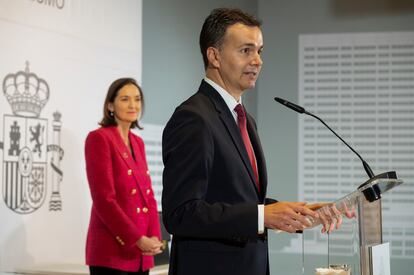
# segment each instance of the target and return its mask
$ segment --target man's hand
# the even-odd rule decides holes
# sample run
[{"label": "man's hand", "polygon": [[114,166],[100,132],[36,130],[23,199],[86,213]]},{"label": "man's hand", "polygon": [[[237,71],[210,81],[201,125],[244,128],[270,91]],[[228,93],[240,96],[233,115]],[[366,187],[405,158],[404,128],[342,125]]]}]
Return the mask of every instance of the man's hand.
[{"label": "man's hand", "polygon": [[[315,203],[313,204],[309,204],[305,206],[312,210],[318,210],[320,220],[321,220],[322,226],[321,233],[326,233],[324,232],[330,233],[335,229],[333,228],[339,229],[341,226],[343,221],[341,211],[338,210],[335,204],[329,203]],[[356,216],[354,208],[349,210],[344,202],[342,206],[342,211],[347,218],[353,218]]]},{"label": "man's hand", "polygon": [[292,233],[305,228],[311,226],[310,221],[305,217],[308,215],[317,219],[320,216],[314,211],[313,211],[307,207],[305,202],[279,202],[271,204],[264,206],[264,224],[266,228],[272,229],[276,229]]}]

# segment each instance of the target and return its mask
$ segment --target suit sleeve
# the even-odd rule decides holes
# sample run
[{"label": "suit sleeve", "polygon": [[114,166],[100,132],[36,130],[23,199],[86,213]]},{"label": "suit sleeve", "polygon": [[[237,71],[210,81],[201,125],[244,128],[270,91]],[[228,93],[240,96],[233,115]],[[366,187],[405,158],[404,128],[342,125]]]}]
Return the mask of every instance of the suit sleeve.
[{"label": "suit sleeve", "polygon": [[114,173],[112,169],[111,149],[107,139],[97,132],[91,132],[86,139],[85,148],[86,170],[94,209],[101,220],[121,245],[134,246],[138,240],[145,234],[142,229],[137,226],[128,216],[118,203],[114,183]]},{"label": "suit sleeve", "polygon": [[278,201],[278,200],[271,198],[265,198],[265,199],[264,205],[268,205],[271,204],[279,202]]},{"label": "suit sleeve", "polygon": [[177,236],[201,238],[230,239],[251,238],[257,238],[258,218],[257,203],[240,203],[234,204],[221,202],[213,203],[208,203],[205,199],[208,190],[209,180],[214,158],[214,141],[212,133],[204,118],[194,112],[182,109],[175,112],[166,127],[163,134],[163,159],[164,163],[163,184],[163,194],[162,198],[164,223],[168,231]]}]

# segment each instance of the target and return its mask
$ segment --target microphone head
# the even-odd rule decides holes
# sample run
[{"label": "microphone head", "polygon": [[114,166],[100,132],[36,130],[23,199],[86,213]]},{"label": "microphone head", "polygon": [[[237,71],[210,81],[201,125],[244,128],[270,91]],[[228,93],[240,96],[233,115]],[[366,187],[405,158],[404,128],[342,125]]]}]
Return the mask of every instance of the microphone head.
[{"label": "microphone head", "polygon": [[306,112],[304,108],[300,106],[283,99],[278,97],[275,97],[274,100],[283,105],[299,113],[304,113]]},{"label": "microphone head", "polygon": [[285,105],[284,101],[285,103],[286,101],[278,97],[274,97],[274,100],[281,104]]}]

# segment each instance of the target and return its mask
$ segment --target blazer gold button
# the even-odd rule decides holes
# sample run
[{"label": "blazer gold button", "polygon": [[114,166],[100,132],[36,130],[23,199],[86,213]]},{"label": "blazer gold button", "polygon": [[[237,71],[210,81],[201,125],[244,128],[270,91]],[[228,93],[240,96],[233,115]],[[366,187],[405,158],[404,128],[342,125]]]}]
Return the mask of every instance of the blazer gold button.
[{"label": "blazer gold button", "polygon": [[147,195],[149,195],[151,191],[150,189],[147,189],[146,192]]},{"label": "blazer gold button", "polygon": [[128,155],[125,151],[123,154],[123,158],[128,158]]},{"label": "blazer gold button", "polygon": [[129,169],[127,172],[129,176],[132,175],[132,169]]},{"label": "blazer gold button", "polygon": [[139,214],[141,210],[138,206],[136,209],[137,214],[138,213]]},{"label": "blazer gold button", "polygon": [[150,175],[150,171],[148,170],[146,171],[147,175]]},{"label": "blazer gold button", "polygon": [[135,195],[137,192],[137,188],[136,190],[135,188],[131,190],[131,195]]},{"label": "blazer gold button", "polygon": [[149,212],[148,211],[148,208],[145,207],[141,210],[145,213]]}]

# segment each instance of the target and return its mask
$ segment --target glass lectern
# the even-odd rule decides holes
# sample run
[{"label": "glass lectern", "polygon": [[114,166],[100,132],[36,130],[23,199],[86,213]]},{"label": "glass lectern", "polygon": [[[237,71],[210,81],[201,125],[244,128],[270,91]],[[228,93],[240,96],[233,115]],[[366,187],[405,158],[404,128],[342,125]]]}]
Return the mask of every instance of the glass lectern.
[{"label": "glass lectern", "polygon": [[[395,172],[391,171],[377,175],[358,187],[358,189],[334,202],[335,207],[342,213],[345,213],[346,209],[356,209],[358,214],[359,248],[359,253],[360,273],[357,271],[353,271],[351,275],[372,275],[372,264],[370,254],[370,247],[374,245],[382,244],[382,226],[381,203],[381,198],[384,193],[393,188],[403,183],[402,179],[398,179]],[[319,225],[321,220],[308,217],[312,223],[312,227]],[[317,210],[317,212],[326,211],[331,211],[329,205]]]}]

